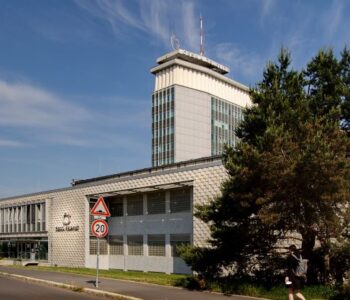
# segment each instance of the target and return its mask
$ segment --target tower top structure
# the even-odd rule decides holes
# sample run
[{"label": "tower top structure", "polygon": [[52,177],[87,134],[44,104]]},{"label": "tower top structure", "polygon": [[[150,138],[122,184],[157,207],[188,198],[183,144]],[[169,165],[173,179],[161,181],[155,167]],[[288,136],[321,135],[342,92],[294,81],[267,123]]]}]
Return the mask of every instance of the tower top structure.
[{"label": "tower top structure", "polygon": [[160,65],[161,64],[165,63],[174,59],[178,59],[199,65],[203,66],[216,72],[223,75],[229,73],[230,69],[229,68],[210,59],[202,55],[198,54],[182,49],[177,49],[164,55],[158,58],[156,62]]}]

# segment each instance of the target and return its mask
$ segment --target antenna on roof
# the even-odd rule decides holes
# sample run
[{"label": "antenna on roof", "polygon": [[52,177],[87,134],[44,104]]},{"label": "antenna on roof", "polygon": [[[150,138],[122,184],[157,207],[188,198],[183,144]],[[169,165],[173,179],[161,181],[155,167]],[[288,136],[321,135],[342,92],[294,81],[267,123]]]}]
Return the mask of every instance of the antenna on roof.
[{"label": "antenna on roof", "polygon": [[200,16],[200,55],[204,56],[202,55],[204,55],[204,51],[203,36],[203,19],[201,15]]},{"label": "antenna on roof", "polygon": [[178,50],[180,46],[180,45],[179,41],[175,35],[176,34],[172,34],[170,39],[171,45],[173,49],[174,50]]}]

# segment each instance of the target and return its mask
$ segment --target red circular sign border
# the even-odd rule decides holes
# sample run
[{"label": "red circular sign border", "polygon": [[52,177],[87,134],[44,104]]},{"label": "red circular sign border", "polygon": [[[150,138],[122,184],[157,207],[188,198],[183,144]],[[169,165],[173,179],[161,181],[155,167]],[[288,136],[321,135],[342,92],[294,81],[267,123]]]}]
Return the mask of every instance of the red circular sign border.
[{"label": "red circular sign border", "polygon": [[[109,228],[108,224],[105,220],[101,219],[97,219],[93,221],[91,225],[91,230],[94,236],[98,238],[102,238],[106,236],[108,234]],[[99,222],[101,222],[106,226],[106,230],[104,235],[98,235],[94,230],[94,225]]]}]

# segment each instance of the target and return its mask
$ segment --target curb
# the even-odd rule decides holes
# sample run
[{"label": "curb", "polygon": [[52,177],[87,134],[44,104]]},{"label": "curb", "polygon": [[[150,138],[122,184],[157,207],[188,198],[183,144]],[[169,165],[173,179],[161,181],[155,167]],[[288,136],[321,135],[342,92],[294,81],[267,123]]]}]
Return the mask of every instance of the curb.
[{"label": "curb", "polygon": [[85,288],[73,285],[62,283],[46,280],[36,278],[32,277],[22,276],[24,275],[13,274],[5,272],[0,272],[0,275],[2,275],[10,277],[19,279],[38,283],[42,283],[53,286],[69,289],[75,292],[83,292],[96,295],[97,296],[104,296],[121,300],[142,300],[144,299],[134,297],[106,291],[93,289],[91,288]]},{"label": "curb", "polygon": [[[111,292],[89,288],[85,288],[68,284],[56,282],[40,279],[33,277],[29,277],[21,275],[10,273],[0,271],[0,275],[12,276],[12,277],[39,283],[44,283],[55,286],[69,289],[76,292],[83,292],[93,294],[97,296],[104,296],[121,300],[144,300],[141,298],[133,297]],[[118,279],[101,276],[101,280],[103,278],[110,280],[122,281],[127,282],[136,283],[146,285],[150,285],[164,287],[163,285],[155,284],[156,283],[136,282],[131,280],[123,279]],[[227,294],[228,299],[231,297],[240,297],[249,300],[272,300],[267,298],[261,298],[245,295]],[[204,290],[202,293],[214,294],[219,295],[226,295],[219,292]],[[182,287],[170,286],[165,286],[168,288],[186,290],[186,289]],[[66,272],[54,271],[63,274],[68,274]],[[71,275],[81,276],[79,274],[69,273]],[[324,300],[322,299],[312,299],[315,300]]]}]

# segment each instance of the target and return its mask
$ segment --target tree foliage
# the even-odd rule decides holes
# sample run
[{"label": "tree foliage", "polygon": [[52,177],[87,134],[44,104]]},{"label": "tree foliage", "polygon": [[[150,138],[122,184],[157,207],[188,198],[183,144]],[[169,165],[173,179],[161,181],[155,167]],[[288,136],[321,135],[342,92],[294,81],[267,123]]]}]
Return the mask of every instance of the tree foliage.
[{"label": "tree foliage", "polygon": [[[269,62],[263,74],[263,79],[250,92],[253,105],[245,110],[244,119],[236,132],[241,142],[234,148],[227,147],[224,156],[224,164],[229,176],[222,186],[222,194],[209,204],[198,207],[196,215],[210,226],[211,233],[210,248],[193,248],[183,252],[184,259],[196,270],[210,276],[218,276],[223,267],[228,268],[232,267],[236,276],[253,275],[271,266],[271,258],[278,257],[278,246],[292,234],[301,236],[303,254],[313,260],[316,241],[321,242],[323,257],[328,257],[327,265],[332,261],[332,249],[341,247],[336,242],[347,243],[346,233],[349,222],[350,170],[349,152],[350,146],[350,52],[345,48],[341,54],[341,58],[337,59],[331,50],[322,50],[310,61],[305,70],[299,72],[291,69],[291,59],[288,50],[282,49],[276,63]],[[319,272],[314,271],[314,279],[321,278]],[[327,277],[325,266],[322,272],[323,279]]]}]

